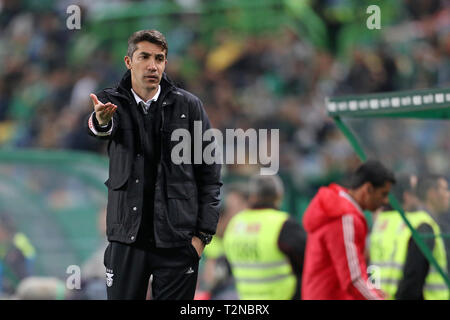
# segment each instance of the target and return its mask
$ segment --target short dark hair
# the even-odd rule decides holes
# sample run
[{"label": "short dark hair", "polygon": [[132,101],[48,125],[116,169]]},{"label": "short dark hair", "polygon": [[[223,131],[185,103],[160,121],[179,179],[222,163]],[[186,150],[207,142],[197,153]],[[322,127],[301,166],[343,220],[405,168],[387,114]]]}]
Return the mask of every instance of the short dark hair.
[{"label": "short dark hair", "polygon": [[163,34],[157,30],[141,30],[135,32],[129,37],[128,42],[127,56],[131,58],[133,54],[136,51],[138,42],[147,41],[156,44],[162,47],[165,51],[166,59],[168,52],[168,44]]},{"label": "short dark hair", "polygon": [[275,175],[255,175],[250,178],[249,184],[249,195],[255,197],[255,203],[250,204],[254,208],[275,208],[277,200],[281,198],[284,193],[284,189],[282,181],[279,176]]},{"label": "short dark hair", "polygon": [[368,182],[372,184],[376,188],[383,187],[387,181],[396,184],[396,180],[393,172],[388,169],[380,162],[376,160],[368,160],[359,167],[353,174],[351,178],[350,187],[352,189],[360,188],[359,187]]},{"label": "short dark hair", "polygon": [[425,201],[426,199],[426,195],[428,191],[429,190],[438,186],[438,180],[441,179],[447,179],[443,176],[438,174],[428,173],[427,174],[423,174],[418,178],[417,187],[417,193],[420,200]]},{"label": "short dark hair", "polygon": [[224,189],[225,195],[227,195],[233,193],[239,194],[246,202],[248,199],[249,193],[249,189],[247,184],[243,182],[235,182],[228,184]]}]

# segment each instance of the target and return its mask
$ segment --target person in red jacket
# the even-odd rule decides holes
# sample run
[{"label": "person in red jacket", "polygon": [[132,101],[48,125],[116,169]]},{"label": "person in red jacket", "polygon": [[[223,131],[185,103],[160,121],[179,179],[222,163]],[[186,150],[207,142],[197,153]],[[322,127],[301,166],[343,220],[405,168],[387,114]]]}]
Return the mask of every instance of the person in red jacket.
[{"label": "person in red jacket", "polygon": [[362,164],[352,175],[349,190],[337,184],[332,184],[327,187],[321,187],[306,210],[303,219],[303,224],[307,234],[307,240],[302,281],[302,298],[306,300],[350,300],[383,299],[383,293],[372,286],[368,280],[367,267],[364,255],[368,227],[362,210],[374,211],[388,202],[388,194],[391,187],[395,182],[394,174],[379,162],[372,159]]}]

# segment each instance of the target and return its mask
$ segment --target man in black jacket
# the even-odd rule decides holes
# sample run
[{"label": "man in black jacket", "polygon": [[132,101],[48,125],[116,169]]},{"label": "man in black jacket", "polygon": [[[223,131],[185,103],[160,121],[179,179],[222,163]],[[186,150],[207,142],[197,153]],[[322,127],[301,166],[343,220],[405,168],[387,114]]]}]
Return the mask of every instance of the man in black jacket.
[{"label": "man in black jacket", "polygon": [[[381,268],[385,268],[385,272],[380,272],[382,289],[393,299],[400,300],[410,300],[439,299],[441,293],[446,291],[445,284],[435,283],[430,286],[427,279],[432,266],[412,236],[406,238],[402,236],[408,228],[398,212],[393,210],[389,205],[385,212],[380,212],[372,230],[371,241],[371,254],[372,264],[377,265]],[[441,239],[436,235],[430,222],[434,220],[439,224],[439,215],[448,209],[449,196],[447,183],[444,177],[431,175],[418,177],[414,175],[404,175],[399,177],[398,181],[393,189],[393,193],[402,203],[406,216],[441,267],[445,267],[437,258],[441,255],[445,255],[443,246],[439,247],[437,253],[433,250]],[[426,288],[434,290],[433,296],[425,296]],[[399,252],[405,253],[404,260],[398,261]],[[390,269],[400,273],[399,278],[394,275]],[[429,215],[430,219],[423,219],[424,215]]]},{"label": "man in black jacket", "polygon": [[[398,300],[424,300],[424,290],[426,286],[426,279],[429,273],[431,267],[430,263],[412,237],[408,242],[408,249],[405,264],[403,270],[403,277],[399,283],[395,299]],[[437,175],[422,175],[418,180],[416,188],[417,195],[423,203],[423,209],[440,225],[440,217],[449,209],[449,195],[448,184],[444,176]],[[430,224],[424,222],[419,225],[416,230],[419,234],[423,236],[423,241],[432,253],[439,237],[429,237],[435,233]],[[442,270],[448,274],[448,270]]]},{"label": "man in black jacket", "polygon": [[[125,63],[128,70],[117,87],[104,89],[96,95],[91,94],[94,110],[87,120],[88,133],[99,138],[108,140],[109,168],[109,178],[105,183],[108,188],[107,223],[107,236],[110,243],[105,252],[104,262],[106,269],[106,278],[108,299],[145,299],[149,280],[152,275],[152,299],[194,299],[199,259],[205,246],[215,232],[218,219],[219,193],[221,185],[220,178],[220,164],[208,164],[195,162],[176,164],[172,160],[172,147],[178,143],[172,140],[172,133],[178,129],[186,129],[194,138],[194,121],[200,121],[203,132],[210,128],[210,123],[200,100],[192,94],[175,86],[164,73],[167,60],[168,45],[163,35],[157,30],[144,30],[133,33],[128,41],[128,50]],[[206,147],[206,142],[191,140],[191,151],[196,143],[202,145],[201,152]]]}]

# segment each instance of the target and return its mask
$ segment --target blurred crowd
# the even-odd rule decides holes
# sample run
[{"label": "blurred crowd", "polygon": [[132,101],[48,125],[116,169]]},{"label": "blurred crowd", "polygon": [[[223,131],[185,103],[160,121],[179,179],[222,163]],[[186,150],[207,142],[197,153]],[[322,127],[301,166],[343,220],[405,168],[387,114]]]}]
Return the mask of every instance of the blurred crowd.
[{"label": "blurred crowd", "polygon": [[[316,48],[306,37],[301,37],[294,27],[285,27],[253,36],[239,37],[225,30],[215,33],[212,47],[195,40],[197,35],[194,29],[185,29],[181,32],[174,31],[169,36],[169,41],[175,49],[169,48],[169,62],[166,71],[173,80],[202,99],[214,126],[222,130],[226,128],[280,128],[280,168],[294,178],[295,183],[302,185],[310,179],[337,170],[348,170],[355,166],[354,152],[327,115],[324,103],[326,96],[352,93],[357,94],[409,89],[444,87],[450,83],[449,55],[450,51],[450,12],[449,1],[404,1],[397,10],[395,24],[383,26],[382,37],[370,43],[355,43],[348,47],[346,56],[338,55],[335,48]],[[106,86],[114,86],[126,68],[112,58],[110,46],[97,47],[85,60],[74,58],[74,40],[78,31],[67,31],[64,1],[50,9],[41,4],[38,9],[29,1],[3,0],[0,9],[0,145],[6,147],[85,150],[102,153],[106,147],[83,133],[82,118],[92,110],[88,94]],[[324,9],[343,1],[310,1],[326,26],[331,43],[344,41],[337,32],[344,25]],[[245,166],[228,167],[229,171],[234,172],[249,170]],[[84,13],[90,6],[85,2],[79,1]],[[182,38],[194,40],[181,42]]]}]

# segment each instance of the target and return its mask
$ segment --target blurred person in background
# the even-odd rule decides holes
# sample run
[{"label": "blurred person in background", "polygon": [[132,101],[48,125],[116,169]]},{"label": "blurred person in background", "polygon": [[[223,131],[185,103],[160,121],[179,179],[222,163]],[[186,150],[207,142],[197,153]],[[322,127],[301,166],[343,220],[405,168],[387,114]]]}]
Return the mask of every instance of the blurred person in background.
[{"label": "blurred person in background", "polygon": [[204,256],[206,259],[203,270],[202,282],[209,294],[209,299],[214,300],[229,300],[238,299],[235,287],[234,279],[231,271],[231,267],[226,257],[223,245],[223,239],[225,231],[231,218],[248,207],[248,189],[246,184],[236,182],[226,186],[225,191],[225,196],[223,208],[219,220],[216,233],[211,242],[204,250]]},{"label": "blurred person in background", "polygon": [[264,176],[256,175],[249,180],[249,208],[236,214],[230,221],[226,229],[223,241],[226,256],[231,265],[232,272],[234,277],[239,298],[243,300],[297,300],[301,298],[301,281],[303,265],[304,251],[306,241],[305,234],[299,223],[292,218],[286,212],[279,211],[284,193],[283,183],[278,176]]},{"label": "blurred person in background", "polygon": [[376,211],[382,204],[387,204],[389,190],[396,181],[393,173],[378,161],[369,160],[358,167],[351,177],[349,189],[333,183],[327,187],[321,187],[305,211],[303,218],[303,224],[307,234],[307,240],[302,285],[302,298],[308,300],[375,300],[384,298],[382,293],[368,285],[367,265],[364,254],[368,227],[363,210]]},{"label": "blurred person in background", "polygon": [[[370,257],[370,264],[378,267],[379,273],[378,275],[382,291],[386,294],[387,298],[394,299],[398,286],[398,281],[391,280],[392,272],[397,272],[393,265],[393,257],[395,253],[397,234],[403,222],[401,214],[388,204],[380,209],[378,213],[374,215],[374,221],[370,237],[370,243],[369,247]],[[417,193],[417,175],[403,175],[397,178],[397,182],[393,188],[392,192],[400,203],[406,215],[419,210],[421,205]]]},{"label": "blurred person in background", "polygon": [[70,297],[70,292],[66,288],[66,284],[61,280],[57,278],[51,277],[28,277],[23,279],[18,286],[16,291],[13,297],[14,300],[64,300]]},{"label": "blurred person in background", "polygon": [[17,231],[10,218],[5,214],[1,214],[0,217],[0,295],[12,295],[20,281],[33,273],[33,264],[35,257],[35,249],[24,233]]},{"label": "blurred person in background", "polygon": [[[102,90],[98,95],[90,94],[95,110],[86,121],[88,134],[109,141],[108,146],[109,163],[108,196],[106,227],[109,244],[105,252],[104,261],[106,269],[108,299],[145,299],[150,276],[152,276],[152,299],[178,299],[189,300],[194,298],[200,258],[204,248],[217,230],[221,164],[207,164],[202,160],[200,164],[175,164],[171,154],[174,143],[171,139],[173,131],[180,128],[189,130],[190,137],[195,137],[193,130],[194,121],[201,121],[202,133],[211,127],[206,113],[200,100],[192,94],[175,86],[164,73],[167,62],[168,45],[164,36],[158,30],[142,30],[134,33],[129,37],[127,54],[124,59],[127,71],[117,87]],[[191,150],[195,150],[193,143],[203,143],[201,154],[208,143],[191,139]]]},{"label": "blurred person in background", "polygon": [[[400,216],[399,212],[393,210],[380,213],[375,222],[371,236],[371,244],[370,248],[371,264],[379,267],[381,289],[388,294],[389,299],[404,300],[448,300],[449,296],[447,287],[443,278],[432,266],[412,237],[411,231]],[[447,266],[445,247],[442,238],[436,236],[441,234],[440,229],[433,216],[448,209],[448,186],[443,176],[421,176],[417,181],[410,176],[401,177],[398,184],[394,188],[394,194],[398,199],[402,199],[402,205],[408,220],[421,237],[441,268],[446,272]]]}]

